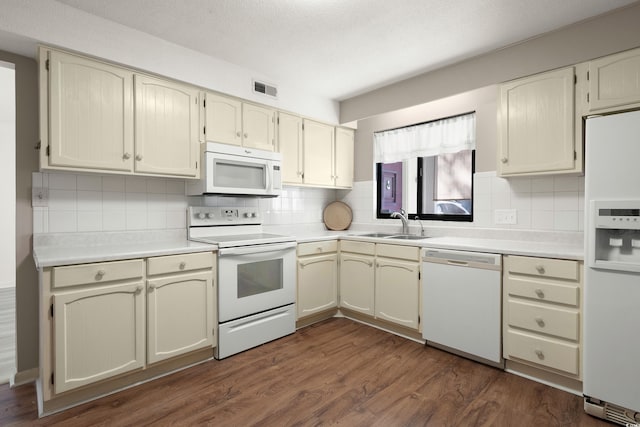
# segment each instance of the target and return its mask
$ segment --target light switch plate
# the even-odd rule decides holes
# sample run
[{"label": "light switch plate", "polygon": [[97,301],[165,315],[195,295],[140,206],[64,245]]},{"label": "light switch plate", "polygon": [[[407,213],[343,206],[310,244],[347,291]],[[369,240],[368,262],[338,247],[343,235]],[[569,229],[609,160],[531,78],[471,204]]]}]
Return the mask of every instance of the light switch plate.
[{"label": "light switch plate", "polygon": [[498,209],[494,211],[494,223],[497,224],[512,225],[517,224],[517,211],[514,209]]},{"label": "light switch plate", "polygon": [[49,193],[48,188],[40,187],[32,187],[32,207],[48,207]]}]

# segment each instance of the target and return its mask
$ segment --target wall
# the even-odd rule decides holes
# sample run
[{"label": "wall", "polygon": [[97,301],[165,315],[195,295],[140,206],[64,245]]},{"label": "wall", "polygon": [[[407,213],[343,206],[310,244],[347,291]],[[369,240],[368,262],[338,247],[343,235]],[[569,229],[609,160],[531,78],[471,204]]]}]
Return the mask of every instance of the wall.
[{"label": "wall", "polygon": [[38,97],[37,66],[34,60],[6,52],[0,51],[0,60],[15,64],[16,124],[15,167],[16,217],[16,319],[17,349],[17,369],[19,373],[38,366],[38,343],[37,339],[38,323],[38,280],[31,252],[32,220],[31,195],[31,173],[38,169],[37,152],[34,148],[38,141]]},{"label": "wall", "polygon": [[113,231],[140,230],[185,229],[186,225],[186,209],[188,205],[199,205],[240,207],[260,206],[263,215],[265,225],[321,223],[323,208],[337,197],[334,189],[285,187],[282,196],[274,198],[220,197],[216,196],[198,197],[185,197],[185,180],[115,175],[79,174],[65,172],[33,172],[33,187],[48,191],[48,206],[34,207],[33,224],[34,233]]},{"label": "wall", "polygon": [[497,86],[489,86],[439,100],[364,119],[358,121],[358,126],[355,136],[355,160],[354,171],[355,181],[371,181],[374,175],[373,156],[373,132],[390,129],[442,118],[472,111],[476,111],[476,171],[480,172],[496,170],[496,147],[497,135],[496,112]]},{"label": "wall", "polygon": [[[278,82],[257,70],[249,70],[221,60],[216,59],[147,34],[95,16],[52,0],[3,0],[0,18],[0,48],[35,58],[37,42],[65,48],[176,79],[207,88],[333,123],[337,123],[339,110],[337,102],[308,93],[302,88],[287,86],[287,82]],[[253,93],[251,89],[252,77],[278,84],[278,100]]]},{"label": "wall", "polygon": [[5,208],[0,211],[0,235],[7,236],[0,244],[0,259],[5,260],[0,265],[0,288],[15,287],[15,144],[15,72],[13,64],[0,62],[0,120],[0,183],[0,201]]},{"label": "wall", "polygon": [[340,103],[340,120],[344,123],[424,103],[524,76],[577,63],[640,46],[640,32],[637,27],[640,20],[640,1],[631,5],[574,25],[495,51],[399,82],[368,93],[345,100]]}]

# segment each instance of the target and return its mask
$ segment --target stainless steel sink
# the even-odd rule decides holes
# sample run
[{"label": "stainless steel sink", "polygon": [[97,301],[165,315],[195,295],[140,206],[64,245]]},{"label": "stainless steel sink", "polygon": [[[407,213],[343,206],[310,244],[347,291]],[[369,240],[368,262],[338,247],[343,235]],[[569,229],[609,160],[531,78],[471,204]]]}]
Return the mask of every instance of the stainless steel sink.
[{"label": "stainless steel sink", "polygon": [[392,236],[394,236],[395,235],[391,233],[387,233],[373,232],[375,233],[360,234],[355,236],[365,237],[384,238],[388,238]]},{"label": "stainless steel sink", "polygon": [[411,235],[392,235],[384,238],[389,239],[393,239],[412,240],[420,240],[429,238],[425,236]]}]

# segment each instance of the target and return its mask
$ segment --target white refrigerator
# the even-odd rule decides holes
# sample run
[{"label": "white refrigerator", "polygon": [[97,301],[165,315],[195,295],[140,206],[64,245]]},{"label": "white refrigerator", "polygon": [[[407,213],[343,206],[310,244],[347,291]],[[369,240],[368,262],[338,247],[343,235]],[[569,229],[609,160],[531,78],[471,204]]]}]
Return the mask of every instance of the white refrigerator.
[{"label": "white refrigerator", "polygon": [[640,110],[603,116],[591,117],[586,120],[585,139],[585,211],[586,215],[585,234],[584,334],[583,391],[585,398],[585,412],[625,425],[640,423]]}]

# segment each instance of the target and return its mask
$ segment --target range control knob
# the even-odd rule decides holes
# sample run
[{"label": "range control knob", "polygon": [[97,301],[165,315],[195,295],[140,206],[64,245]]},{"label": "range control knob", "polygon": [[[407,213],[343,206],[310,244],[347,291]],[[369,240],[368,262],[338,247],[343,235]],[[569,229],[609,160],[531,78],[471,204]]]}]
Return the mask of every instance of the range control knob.
[{"label": "range control knob", "polygon": [[256,218],[258,216],[256,212],[254,212],[251,214],[253,218]]},{"label": "range control knob", "polygon": [[250,218],[251,217],[251,213],[247,212],[245,212],[243,216],[246,218]]},{"label": "range control knob", "polygon": [[201,212],[197,214],[197,216],[199,219],[203,219],[205,218],[205,214]]},{"label": "range control knob", "polygon": [[212,219],[214,218],[214,214],[210,212],[206,214],[206,218]]}]

